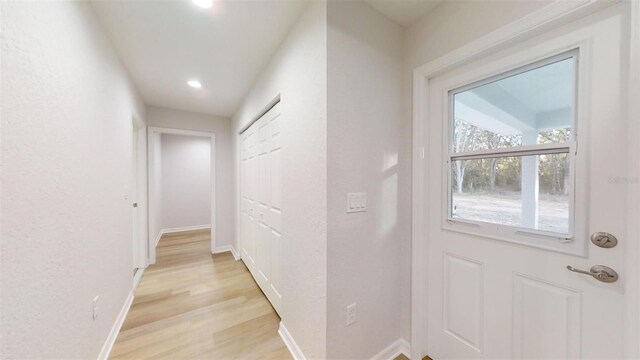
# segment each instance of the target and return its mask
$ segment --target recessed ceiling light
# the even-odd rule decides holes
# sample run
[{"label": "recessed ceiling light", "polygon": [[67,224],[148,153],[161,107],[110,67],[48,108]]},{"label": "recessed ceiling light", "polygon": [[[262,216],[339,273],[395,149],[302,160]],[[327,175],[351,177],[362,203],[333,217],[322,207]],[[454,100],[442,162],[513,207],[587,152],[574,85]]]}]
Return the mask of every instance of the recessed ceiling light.
[{"label": "recessed ceiling light", "polygon": [[187,82],[188,85],[194,88],[201,88],[202,86],[202,84],[197,80],[191,80]]},{"label": "recessed ceiling light", "polygon": [[213,0],[192,0],[193,3],[202,8],[211,8],[213,5]]}]

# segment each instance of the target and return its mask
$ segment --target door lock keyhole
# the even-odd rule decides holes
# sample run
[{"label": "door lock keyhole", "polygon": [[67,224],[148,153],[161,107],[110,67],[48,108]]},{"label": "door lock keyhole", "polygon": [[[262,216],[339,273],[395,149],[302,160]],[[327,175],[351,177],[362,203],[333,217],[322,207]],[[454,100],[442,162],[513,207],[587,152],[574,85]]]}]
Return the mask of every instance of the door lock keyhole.
[{"label": "door lock keyhole", "polygon": [[613,235],[605,232],[597,232],[591,235],[591,240],[593,244],[599,247],[604,248],[612,248],[616,246],[618,242],[617,238]]}]

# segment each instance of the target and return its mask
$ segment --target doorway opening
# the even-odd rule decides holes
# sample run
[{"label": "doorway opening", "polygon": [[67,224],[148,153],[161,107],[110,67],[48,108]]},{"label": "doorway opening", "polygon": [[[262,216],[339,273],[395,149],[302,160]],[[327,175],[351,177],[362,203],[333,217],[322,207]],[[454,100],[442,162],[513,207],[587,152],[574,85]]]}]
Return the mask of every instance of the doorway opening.
[{"label": "doorway opening", "polygon": [[165,234],[195,230],[210,231],[210,251],[214,253],[216,232],[215,221],[216,208],[215,193],[215,134],[210,133],[150,127],[148,132],[149,216],[148,257],[150,265],[156,263],[156,249],[161,237]]}]

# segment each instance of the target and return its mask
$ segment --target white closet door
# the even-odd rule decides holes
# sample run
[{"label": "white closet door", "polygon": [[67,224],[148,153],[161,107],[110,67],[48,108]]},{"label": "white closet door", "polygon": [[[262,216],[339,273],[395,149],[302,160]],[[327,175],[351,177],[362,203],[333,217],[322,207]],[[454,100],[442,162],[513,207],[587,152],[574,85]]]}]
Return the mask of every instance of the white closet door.
[{"label": "white closet door", "polygon": [[268,218],[266,215],[269,204],[269,155],[269,120],[264,116],[256,122],[258,137],[258,201],[257,208],[258,224],[256,258],[259,278],[258,281],[268,284],[270,275],[270,270],[268,254],[269,248],[269,225]]},{"label": "white closet door", "polygon": [[281,191],[281,178],[280,159],[281,153],[280,130],[280,117],[279,106],[276,105],[246,130],[241,136],[241,198],[243,204],[241,210],[241,236],[242,256],[256,281],[272,304],[275,309],[279,311],[281,300],[279,274],[280,265],[281,211],[280,203]]},{"label": "white closet door", "polygon": [[273,297],[271,301],[278,311],[281,300],[280,281],[281,227],[281,196],[282,190],[281,173],[281,134],[280,129],[281,119],[279,110],[277,108],[276,111],[270,119],[269,131],[270,139],[268,146],[269,152],[269,202],[267,208],[267,212],[269,228],[269,237],[270,245],[269,249],[270,277],[270,286],[272,291]]},{"label": "white closet door", "polygon": [[241,231],[241,255],[248,268],[252,270],[255,266],[255,241],[256,219],[255,217],[256,193],[255,189],[257,180],[254,169],[256,164],[255,128],[251,127],[242,134],[241,139],[242,144],[241,153]]}]

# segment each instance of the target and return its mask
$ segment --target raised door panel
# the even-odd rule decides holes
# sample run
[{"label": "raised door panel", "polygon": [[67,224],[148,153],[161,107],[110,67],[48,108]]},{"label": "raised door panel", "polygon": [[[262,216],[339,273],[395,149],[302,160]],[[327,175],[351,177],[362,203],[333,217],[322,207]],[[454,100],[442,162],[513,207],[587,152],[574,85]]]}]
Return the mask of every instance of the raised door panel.
[{"label": "raised door panel", "polygon": [[246,153],[244,180],[246,205],[247,211],[247,219],[245,227],[245,233],[243,237],[246,243],[247,259],[247,265],[251,270],[255,266],[256,232],[256,185],[256,141],[255,128],[251,127],[246,131],[247,140],[246,141]]},{"label": "raised door panel", "polygon": [[[282,148],[281,147],[281,117],[279,112],[276,112],[270,120],[269,161],[269,187],[270,199],[268,215],[270,228],[270,274],[271,286],[277,299],[275,302],[279,302],[281,298],[280,280],[281,244],[281,203],[282,185],[281,176],[282,172],[281,165]],[[273,306],[278,307],[278,305]]]},{"label": "raised door panel", "polygon": [[513,274],[513,359],[571,359],[580,357],[581,299],[581,291],[558,285],[521,274]]},{"label": "raised door panel", "polygon": [[249,213],[250,205],[248,197],[248,133],[246,132],[241,135],[241,151],[240,174],[240,249],[242,257],[248,260],[250,256],[249,247],[249,238],[248,240],[250,223],[249,218]]},{"label": "raised door panel", "polygon": [[257,202],[258,235],[256,256],[258,273],[261,278],[260,281],[264,281],[266,286],[269,282],[269,240],[270,236],[268,220],[266,213],[268,212],[269,202],[269,153],[268,149],[269,137],[268,133],[269,129],[269,121],[263,117],[256,123],[258,136],[257,155],[257,183],[258,187]]},{"label": "raised door panel", "polygon": [[479,353],[482,353],[482,340],[484,327],[483,320],[484,316],[483,266],[480,262],[450,254],[445,252],[443,265],[444,283],[444,293],[443,306],[444,312],[443,331],[452,338]]},{"label": "raised door panel", "polygon": [[269,146],[270,157],[269,158],[270,198],[270,217],[270,224],[273,229],[278,232],[281,232],[281,204],[282,184],[281,173],[282,175],[281,162],[282,151],[281,144],[280,119],[279,114],[271,120],[271,134]]}]

